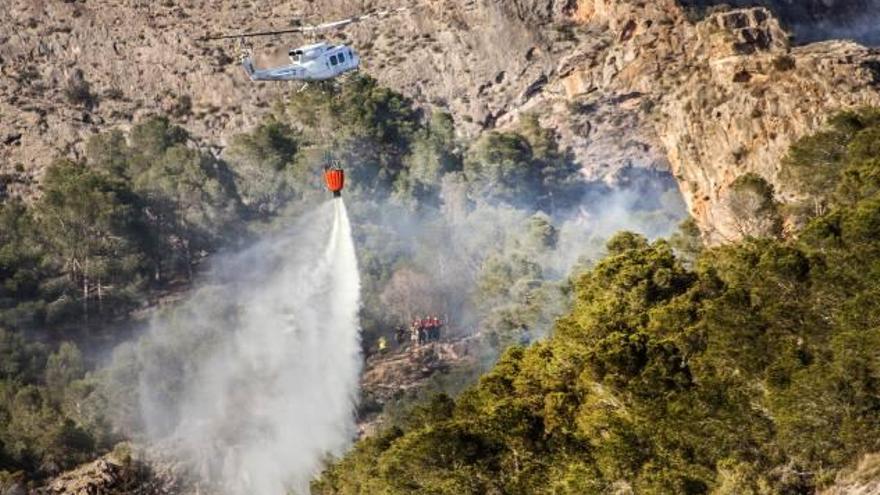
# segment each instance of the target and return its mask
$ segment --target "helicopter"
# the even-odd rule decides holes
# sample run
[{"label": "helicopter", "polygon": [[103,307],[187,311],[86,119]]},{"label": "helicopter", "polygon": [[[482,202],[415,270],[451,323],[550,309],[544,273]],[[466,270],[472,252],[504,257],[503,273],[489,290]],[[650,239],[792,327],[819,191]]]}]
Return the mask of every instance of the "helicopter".
[{"label": "helicopter", "polygon": [[[291,61],[289,65],[260,69],[255,66],[252,51],[249,47],[245,49],[242,58],[242,65],[249,78],[253,81],[302,81],[306,83],[332,80],[348,72],[357,70],[360,65],[360,58],[352,47],[345,44],[336,45],[322,41],[290,49],[288,53]],[[237,39],[245,47],[245,39],[296,33],[300,33],[315,36],[319,33],[335,29],[340,29],[351,24],[369,19],[388,16],[406,10],[406,7],[387,11],[377,11],[332,22],[315,25],[304,25],[276,31],[265,31],[203,37],[202,41]]]}]

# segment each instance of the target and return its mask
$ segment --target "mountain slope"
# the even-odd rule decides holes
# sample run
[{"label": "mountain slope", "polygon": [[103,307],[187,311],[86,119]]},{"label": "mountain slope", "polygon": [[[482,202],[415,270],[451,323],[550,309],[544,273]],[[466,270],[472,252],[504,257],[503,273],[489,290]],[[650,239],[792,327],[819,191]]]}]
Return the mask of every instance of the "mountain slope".
[{"label": "mountain slope", "polygon": [[[652,2],[592,0],[494,2],[487,0],[447,0],[412,4],[402,14],[356,26],[333,37],[350,41],[363,53],[365,71],[424,105],[444,106],[455,115],[466,135],[513,124],[522,112],[536,112],[553,127],[589,176],[613,179],[620,169],[629,165],[671,169],[698,224],[713,242],[739,237],[723,202],[729,185],[741,174],[755,171],[773,184],[783,201],[791,194],[769,167],[793,139],[816,129],[829,110],[877,103],[880,92],[880,56],[877,51],[842,41],[793,47],[771,11],[761,8],[713,14],[694,24],[693,9],[671,0]],[[196,38],[207,33],[288,25],[295,18],[333,18],[372,8],[398,7],[400,2],[382,0],[359,6],[343,0],[323,2],[320,12],[303,2],[256,2],[244,7],[228,0],[196,1],[182,5],[112,0],[76,2],[13,0],[0,24],[0,55],[3,77],[0,84],[0,168],[8,192],[29,194],[44,168],[58,153],[78,155],[86,138],[102,128],[127,125],[147,113],[169,113],[199,137],[223,148],[228,138],[258,122],[278,97],[295,93],[297,84],[252,84],[236,64],[234,44],[199,43]],[[839,9],[763,2],[804,33],[818,35],[816,25],[853,20]],[[282,63],[287,46],[304,40],[290,39],[258,41],[260,64]]]}]

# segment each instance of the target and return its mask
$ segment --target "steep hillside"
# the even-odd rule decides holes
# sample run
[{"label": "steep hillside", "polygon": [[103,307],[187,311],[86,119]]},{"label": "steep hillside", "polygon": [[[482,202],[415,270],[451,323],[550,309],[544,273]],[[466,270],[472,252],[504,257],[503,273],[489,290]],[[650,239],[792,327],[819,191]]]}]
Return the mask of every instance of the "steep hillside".
[{"label": "steep hillside", "polygon": [[[670,168],[700,226],[713,242],[739,237],[723,202],[729,185],[744,172],[756,172],[770,181],[784,200],[791,194],[770,167],[794,138],[816,129],[829,110],[880,102],[880,54],[850,42],[829,42],[793,47],[771,11],[762,8],[711,14],[694,24],[711,2],[650,2],[595,0],[520,1],[512,2],[446,0],[428,3],[413,2],[403,14],[353,27],[334,38],[351,41],[363,53],[365,71],[424,105],[444,106],[456,116],[464,133],[473,135],[486,128],[511,126],[523,111],[539,112],[545,125],[551,125],[591,177],[612,178],[627,165]],[[297,91],[297,84],[251,84],[238,69],[234,44],[199,43],[202,34],[289,25],[296,18],[333,18],[372,8],[400,7],[401,1],[383,0],[362,4],[336,0],[316,5],[298,1],[237,3],[229,0],[192,1],[180,3],[95,0],[80,2],[13,0],[0,24],[0,116],[0,172],[7,191],[27,193],[56,153],[79,154],[84,138],[108,126],[127,125],[140,115],[159,111],[172,114],[197,135],[223,148],[230,136],[257,123],[277,97]],[[799,31],[798,39],[822,38],[830,24],[841,33],[859,11],[870,11],[871,0],[863,0],[861,10],[841,9],[824,2],[761,1]],[[301,39],[270,39],[255,46],[263,65],[280,62],[287,47]]]},{"label": "steep hillside", "polygon": [[832,41],[792,47],[789,37],[768,9],[755,8],[716,13],[693,25],[675,2],[634,3],[582,1],[574,17],[590,26],[600,26],[604,42],[591,49],[580,50],[561,60],[553,84],[524,108],[553,108],[548,120],[576,147],[588,151],[577,155],[594,166],[604,163],[595,154],[607,142],[607,155],[624,159],[640,153],[631,150],[641,148],[643,158],[662,153],[702,231],[712,243],[741,238],[735,215],[727,205],[729,186],[740,176],[753,171],[774,185],[781,201],[792,200],[792,190],[777,178],[775,164],[794,139],[816,129],[831,110],[876,104],[880,99],[880,52],[849,42]]},{"label": "steep hillside", "polygon": [[[362,12],[362,6],[343,1],[323,2],[319,13],[304,2],[254,2],[250,8],[228,0],[192,2],[180,4],[104,0],[77,2],[14,0],[2,22],[0,45],[4,76],[0,88],[3,146],[0,173],[21,170],[36,176],[58,151],[78,153],[83,138],[103,127],[129,123],[142,114],[159,111],[171,113],[195,133],[223,146],[226,138],[255,124],[277,97],[299,90],[300,84],[250,84],[237,64],[235,43],[200,43],[195,39],[209,32],[234,32],[244,29],[287,26],[294,17],[329,18]],[[488,3],[446,1],[418,7],[381,23],[372,22],[341,32],[335,41],[353,38],[364,59],[364,69],[388,85],[424,101],[451,107],[462,119],[486,124],[502,109],[510,107],[528,81],[553,68],[553,59],[546,53],[543,35],[513,13]],[[308,41],[294,37],[256,45],[259,64],[281,63],[289,45]],[[495,81],[493,91],[477,89],[487,81]],[[547,22],[540,16],[531,18],[532,8],[527,22]],[[387,0],[379,7],[399,4]]]},{"label": "steep hillside", "polygon": [[551,337],[528,346],[511,346],[479,381],[453,398],[437,394],[373,437],[362,440],[313,484],[313,493],[340,495],[358,493],[421,494],[545,494],[692,495],[865,494],[877,492],[877,453],[880,449],[880,346],[878,280],[880,269],[880,109],[836,116],[837,131],[826,131],[797,142],[824,156],[838,157],[823,167],[813,162],[797,164],[831,191],[825,214],[815,216],[795,239],[753,239],[688,253],[676,239],[651,242],[639,235],[624,231],[607,242],[608,255],[572,281],[572,310],[557,320]]}]

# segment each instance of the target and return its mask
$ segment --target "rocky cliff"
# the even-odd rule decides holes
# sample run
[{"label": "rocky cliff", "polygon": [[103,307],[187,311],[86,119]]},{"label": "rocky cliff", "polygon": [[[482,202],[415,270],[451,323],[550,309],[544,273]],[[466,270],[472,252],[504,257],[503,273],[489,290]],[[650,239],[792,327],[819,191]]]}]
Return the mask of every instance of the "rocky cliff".
[{"label": "rocky cliff", "polygon": [[756,173],[775,186],[779,201],[791,200],[796,193],[778,178],[778,162],[793,140],[820,127],[829,114],[841,109],[880,104],[880,52],[850,41],[825,41],[801,46],[792,44],[788,34],[770,9],[758,7],[712,13],[696,23],[690,22],[688,12],[674,1],[639,3],[582,0],[571,16],[595,35],[559,62],[545,90],[521,109],[550,109],[546,118],[576,151],[586,165],[613,171],[610,162],[668,164],[694,217],[710,242],[734,241],[743,234],[726,200],[730,184],[743,173]]},{"label": "rocky cliff", "polygon": [[831,39],[853,39],[862,43],[871,44],[880,43],[880,31],[876,28],[880,20],[880,0],[799,0],[795,1],[775,0],[681,0],[682,5],[693,15],[699,16],[725,5],[739,8],[761,6],[771,9],[792,33],[796,42],[800,44]]},{"label": "rocky cliff", "polygon": [[[874,29],[854,30],[851,20],[877,1],[840,2],[846,9],[819,0],[794,4],[781,0],[763,0],[764,7],[712,13],[712,2],[577,0],[441,0],[409,3],[406,12],[381,20],[361,24],[331,36],[336,41],[350,41],[362,54],[365,71],[426,106],[444,107],[455,115],[465,135],[514,125],[521,112],[537,112],[571,150],[587,175],[612,180],[623,166],[644,166],[672,170],[690,208],[709,240],[722,241],[739,236],[723,203],[728,186],[739,174],[755,172],[772,182],[783,201],[793,193],[776,178],[776,163],[792,140],[819,127],[829,111],[880,102],[880,53],[852,42],[829,41],[805,45],[793,44],[775,13],[803,39],[821,38],[833,29],[849,31],[870,42]],[[336,18],[372,8],[400,7],[395,0],[320,2],[274,1],[190,0],[182,3],[129,0],[10,0],[0,24],[0,194],[32,191],[43,167],[58,155],[78,155],[87,136],[107,127],[128,125],[144,113],[165,112],[220,149],[230,136],[258,122],[276,98],[296,92],[297,84],[250,83],[237,65],[234,44],[198,42],[202,34],[288,26],[296,19]],[[255,48],[262,64],[278,63],[288,46],[304,40],[293,38],[261,40]]]},{"label": "rocky cliff", "polygon": [[867,455],[854,467],[839,474],[834,485],[822,491],[820,495],[872,495],[880,493],[880,455],[876,454]]}]

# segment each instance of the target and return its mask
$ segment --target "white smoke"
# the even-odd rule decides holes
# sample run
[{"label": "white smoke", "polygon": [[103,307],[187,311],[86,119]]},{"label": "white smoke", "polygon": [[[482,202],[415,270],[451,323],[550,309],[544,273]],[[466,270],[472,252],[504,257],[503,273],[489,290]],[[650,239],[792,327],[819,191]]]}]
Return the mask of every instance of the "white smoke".
[{"label": "white smoke", "polygon": [[159,318],[137,352],[142,372],[140,396],[144,422],[150,438],[182,456],[211,485],[230,495],[251,494],[269,495],[307,492],[309,483],[328,455],[341,455],[355,436],[354,412],[361,362],[358,320],[360,281],[350,226],[344,203],[338,198],[307,215],[284,235],[263,241],[244,252],[220,259],[206,286],[169,317]]},{"label": "white smoke", "polygon": [[[795,34],[795,41],[800,44],[805,44],[820,41],[841,39],[852,40],[861,44],[872,47],[880,46],[880,11],[865,11],[860,16],[842,20],[822,20],[809,23],[802,23],[793,25],[792,30]],[[880,2],[877,2],[877,7],[880,8]]]}]

